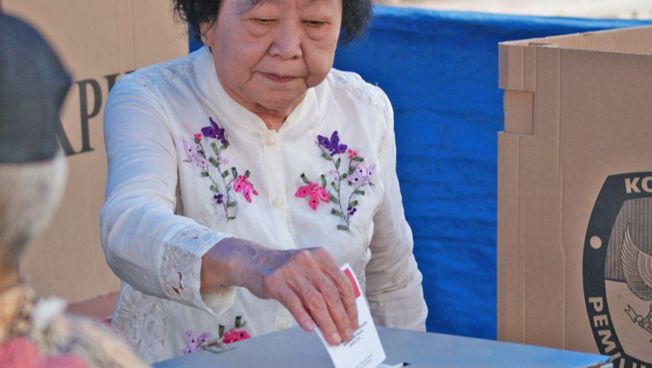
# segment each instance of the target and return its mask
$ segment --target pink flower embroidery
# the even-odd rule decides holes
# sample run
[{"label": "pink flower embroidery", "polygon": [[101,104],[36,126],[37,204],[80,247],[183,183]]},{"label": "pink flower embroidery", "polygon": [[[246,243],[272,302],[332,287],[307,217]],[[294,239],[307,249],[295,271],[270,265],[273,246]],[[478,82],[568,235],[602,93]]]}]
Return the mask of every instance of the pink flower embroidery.
[{"label": "pink flower embroidery", "polygon": [[222,337],[222,341],[224,344],[228,344],[243,340],[245,340],[251,338],[250,334],[244,329],[233,328],[225,333]]},{"label": "pink flower embroidery", "polygon": [[251,195],[258,195],[258,192],[254,188],[252,184],[248,181],[248,177],[245,175],[239,175],[235,181],[233,188],[236,193],[241,192],[245,198],[247,202],[251,203],[252,199]]},{"label": "pink flower embroidery", "polygon": [[318,184],[313,182],[309,182],[308,184],[300,187],[296,190],[295,196],[299,198],[303,198],[309,195],[309,205],[312,210],[317,210],[320,203],[319,200],[325,203],[329,203],[329,195],[327,190],[323,187]]},{"label": "pink flower embroidery", "polygon": [[358,152],[354,150],[349,148],[348,151],[348,156],[349,160],[353,159],[353,158],[358,156]]},{"label": "pink flower embroidery", "polygon": [[198,133],[195,133],[194,135],[194,139],[196,143],[199,143],[202,139],[202,134]]}]

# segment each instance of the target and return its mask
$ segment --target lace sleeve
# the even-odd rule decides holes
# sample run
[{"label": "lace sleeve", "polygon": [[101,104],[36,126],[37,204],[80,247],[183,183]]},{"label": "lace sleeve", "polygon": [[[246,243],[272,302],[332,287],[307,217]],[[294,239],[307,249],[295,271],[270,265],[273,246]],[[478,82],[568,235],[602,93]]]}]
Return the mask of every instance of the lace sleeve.
[{"label": "lace sleeve", "polygon": [[177,181],[177,158],[172,136],[167,124],[166,108],[157,95],[156,88],[140,83],[135,76],[129,76],[114,87],[110,95],[105,112],[105,139],[108,161],[108,172],[106,198],[100,220],[102,241],[108,264],[119,277],[136,289],[144,293],[170,299],[214,313],[229,307],[233,301],[232,291],[226,290],[211,296],[211,306],[207,305],[199,292],[201,257],[214,245],[222,239],[231,235],[211,230],[186,217],[175,214]]}]

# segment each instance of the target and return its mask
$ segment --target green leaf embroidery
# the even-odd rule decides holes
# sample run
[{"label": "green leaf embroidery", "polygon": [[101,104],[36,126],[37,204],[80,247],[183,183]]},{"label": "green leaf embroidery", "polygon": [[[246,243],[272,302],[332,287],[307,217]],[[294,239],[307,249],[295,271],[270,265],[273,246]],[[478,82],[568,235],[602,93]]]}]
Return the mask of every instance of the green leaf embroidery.
[{"label": "green leaf embroidery", "polygon": [[234,326],[235,324],[235,328],[240,328],[242,326],[241,322],[242,318],[241,316],[236,316]]},{"label": "green leaf embroidery", "polygon": [[356,207],[359,204],[357,200],[355,200],[351,202],[350,203],[349,205],[352,207]]},{"label": "green leaf embroidery", "polygon": [[201,174],[202,177],[208,177],[209,175],[210,174],[206,171],[202,171]]},{"label": "green leaf embroidery", "polygon": [[237,179],[238,175],[237,169],[234,167],[232,167],[231,170],[232,175],[234,179]]},{"label": "green leaf embroidery", "polygon": [[365,159],[359,156],[356,156],[351,159],[352,162],[363,162],[364,160]]},{"label": "green leaf embroidery", "polygon": [[209,161],[213,166],[217,168],[218,167],[218,163],[217,161],[214,157],[210,157],[209,160]]},{"label": "green leaf embroidery", "polygon": [[221,175],[223,177],[221,178],[225,178],[228,177],[229,173],[228,170],[224,170]]},{"label": "green leaf embroidery", "polygon": [[237,202],[229,202],[227,205],[227,207],[232,208],[232,207],[236,207],[237,206]]},{"label": "green leaf embroidery", "polygon": [[220,150],[219,149],[216,144],[217,143],[212,142],[210,145],[214,153],[219,155]]},{"label": "green leaf embroidery", "polygon": [[217,193],[219,193],[219,190],[217,186],[215,185],[211,185],[210,188],[211,191]]},{"label": "green leaf embroidery", "polygon": [[331,194],[330,196],[329,194],[329,198],[330,202],[337,204],[340,204],[340,202],[335,196]]},{"label": "green leaf embroidery", "polygon": [[349,231],[349,228],[345,225],[339,224],[338,226],[337,224],[337,229],[340,230],[345,231]]},{"label": "green leaf embroidery", "polygon": [[326,153],[324,152],[323,151],[321,156],[326,159],[330,161],[333,161],[332,157]]},{"label": "green leaf embroidery", "polygon": [[344,214],[340,211],[333,208],[332,210],[331,208],[331,214],[339,217],[344,218]]},{"label": "green leaf embroidery", "polygon": [[341,163],[341,158],[338,158],[335,163],[336,170],[337,169],[338,169],[338,171]]},{"label": "green leaf embroidery", "polygon": [[306,176],[305,173],[301,173],[300,177],[304,184],[309,184],[310,182]]},{"label": "green leaf embroidery", "polygon": [[321,181],[322,187],[326,188],[327,184],[326,177],[325,179],[325,175],[321,175],[320,180],[321,178]]},{"label": "green leaf embroidery", "polygon": [[365,191],[363,190],[357,189],[352,192],[355,194],[360,195],[364,195],[365,193]]}]

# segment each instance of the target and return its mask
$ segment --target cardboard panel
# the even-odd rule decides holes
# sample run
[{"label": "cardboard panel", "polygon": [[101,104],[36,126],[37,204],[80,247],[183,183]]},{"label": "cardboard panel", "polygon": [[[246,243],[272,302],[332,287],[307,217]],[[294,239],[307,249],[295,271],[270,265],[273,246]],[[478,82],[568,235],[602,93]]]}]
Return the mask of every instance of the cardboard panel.
[{"label": "cardboard panel", "polygon": [[31,277],[37,290],[44,295],[54,294],[76,301],[117,290],[120,283],[106,265],[99,238],[99,212],[103,202],[106,173],[106,162],[102,131],[103,107],[110,89],[120,76],[139,67],[188,54],[187,40],[182,27],[173,20],[169,2],[154,0],[63,0],[54,2],[46,0],[3,0],[3,10],[27,20],[40,30],[53,45],[74,77],[75,81],[61,115],[62,126],[65,133],[60,140],[68,156],[69,168],[69,180],[64,200],[49,228],[32,244],[23,260],[21,271]]},{"label": "cardboard panel", "polygon": [[498,184],[500,189],[498,193],[498,217],[502,220],[498,223],[497,236],[501,241],[502,246],[497,248],[497,316],[510,316],[510,318],[499,318],[497,322],[498,339],[509,341],[525,341],[525,331],[524,327],[525,315],[525,281],[523,268],[525,267],[523,247],[519,246],[519,204],[520,194],[519,175],[513,175],[519,172],[520,152],[520,136],[501,132],[498,136]]},{"label": "cardboard panel", "polygon": [[649,41],[650,34],[652,31],[648,25],[643,27],[634,27],[625,29],[608,31],[600,31],[574,34],[570,35],[546,37],[526,40],[517,41],[506,43],[514,46],[519,45],[526,45],[532,43],[550,44],[560,48],[581,50],[600,51],[612,53],[637,54],[640,55],[652,55],[652,46]]},{"label": "cardboard panel", "polygon": [[[523,146],[521,151],[520,180],[524,194],[521,198],[519,210],[524,231],[519,232],[519,244],[526,244],[525,254],[527,278],[525,287],[526,315],[526,338],[535,339],[545,346],[553,346],[561,342],[560,329],[553,326],[564,323],[559,319],[560,306],[564,304],[560,295],[544,291],[563,283],[563,275],[549,272],[548,264],[557,264],[562,260],[559,247],[560,226],[558,217],[548,215],[559,213],[560,209],[559,190],[558,136],[559,94],[559,50],[555,49],[540,48],[536,50],[536,86],[534,96],[534,135],[523,137]],[[528,246],[537,243],[541,246],[535,247]]]},{"label": "cardboard panel", "polygon": [[533,93],[525,91],[515,90],[506,90],[503,96],[505,117],[504,126],[504,131],[508,133],[525,134],[533,134],[534,115],[534,98]]},{"label": "cardboard panel", "polygon": [[[617,367],[641,366],[652,364],[652,353],[649,348],[652,335],[652,299],[647,296],[652,290],[652,284],[644,275],[645,265],[652,262],[652,149],[649,143],[652,133],[652,56],[632,53],[633,48],[644,51],[640,37],[652,38],[652,28],[560,37],[555,47],[531,40],[503,45],[507,54],[512,46],[516,54],[528,54],[524,47],[535,54],[535,85],[532,105],[519,91],[505,90],[505,128],[515,131],[499,137],[498,251],[501,258],[498,270],[499,289],[498,338],[533,344],[609,354]],[[533,107],[533,132],[513,129],[524,113]],[[524,70],[519,64],[505,66],[500,72],[518,73]],[[514,135],[522,142],[516,151],[507,139],[515,140]],[[517,166],[509,156],[516,153],[520,159]],[[637,256],[628,267],[628,252]],[[524,287],[511,278],[523,279]],[[594,49],[577,50],[576,45]],[[639,277],[638,283],[630,281],[631,277]],[[516,200],[508,195],[517,192]]]}]

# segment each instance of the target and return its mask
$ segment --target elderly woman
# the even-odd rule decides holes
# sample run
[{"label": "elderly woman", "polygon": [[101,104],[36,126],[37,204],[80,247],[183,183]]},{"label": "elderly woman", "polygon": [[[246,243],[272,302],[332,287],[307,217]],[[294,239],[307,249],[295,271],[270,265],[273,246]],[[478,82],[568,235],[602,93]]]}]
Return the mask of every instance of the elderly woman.
[{"label": "elderly woman", "polygon": [[67,170],[66,158],[60,152],[56,134],[58,114],[71,82],[69,76],[49,45],[32,27],[17,18],[0,14],[0,111],[0,366],[9,368],[56,367],[78,368],[87,367],[146,367],[145,363],[105,327],[97,323],[63,314],[65,303],[57,298],[40,299],[26,281],[19,276],[20,259],[28,244],[49,222],[64,192]]},{"label": "elderly woman", "polygon": [[299,325],[308,332],[318,326],[331,345],[350,340],[358,324],[352,287],[338,267],[349,262],[363,286],[375,321],[384,326],[423,330],[427,312],[422,293],[421,276],[412,253],[412,236],[403,212],[395,165],[395,149],[392,108],[384,92],[353,74],[332,69],[336,45],[361,35],[371,15],[371,0],[177,0],[174,7],[205,46],[187,57],[140,70],[124,78],[112,91],[105,111],[105,136],[109,168],[106,202],[101,215],[101,232],[108,263],[123,282],[120,300],[113,319],[140,355],[152,361],[198,350],[204,341],[217,338],[226,343]]}]

